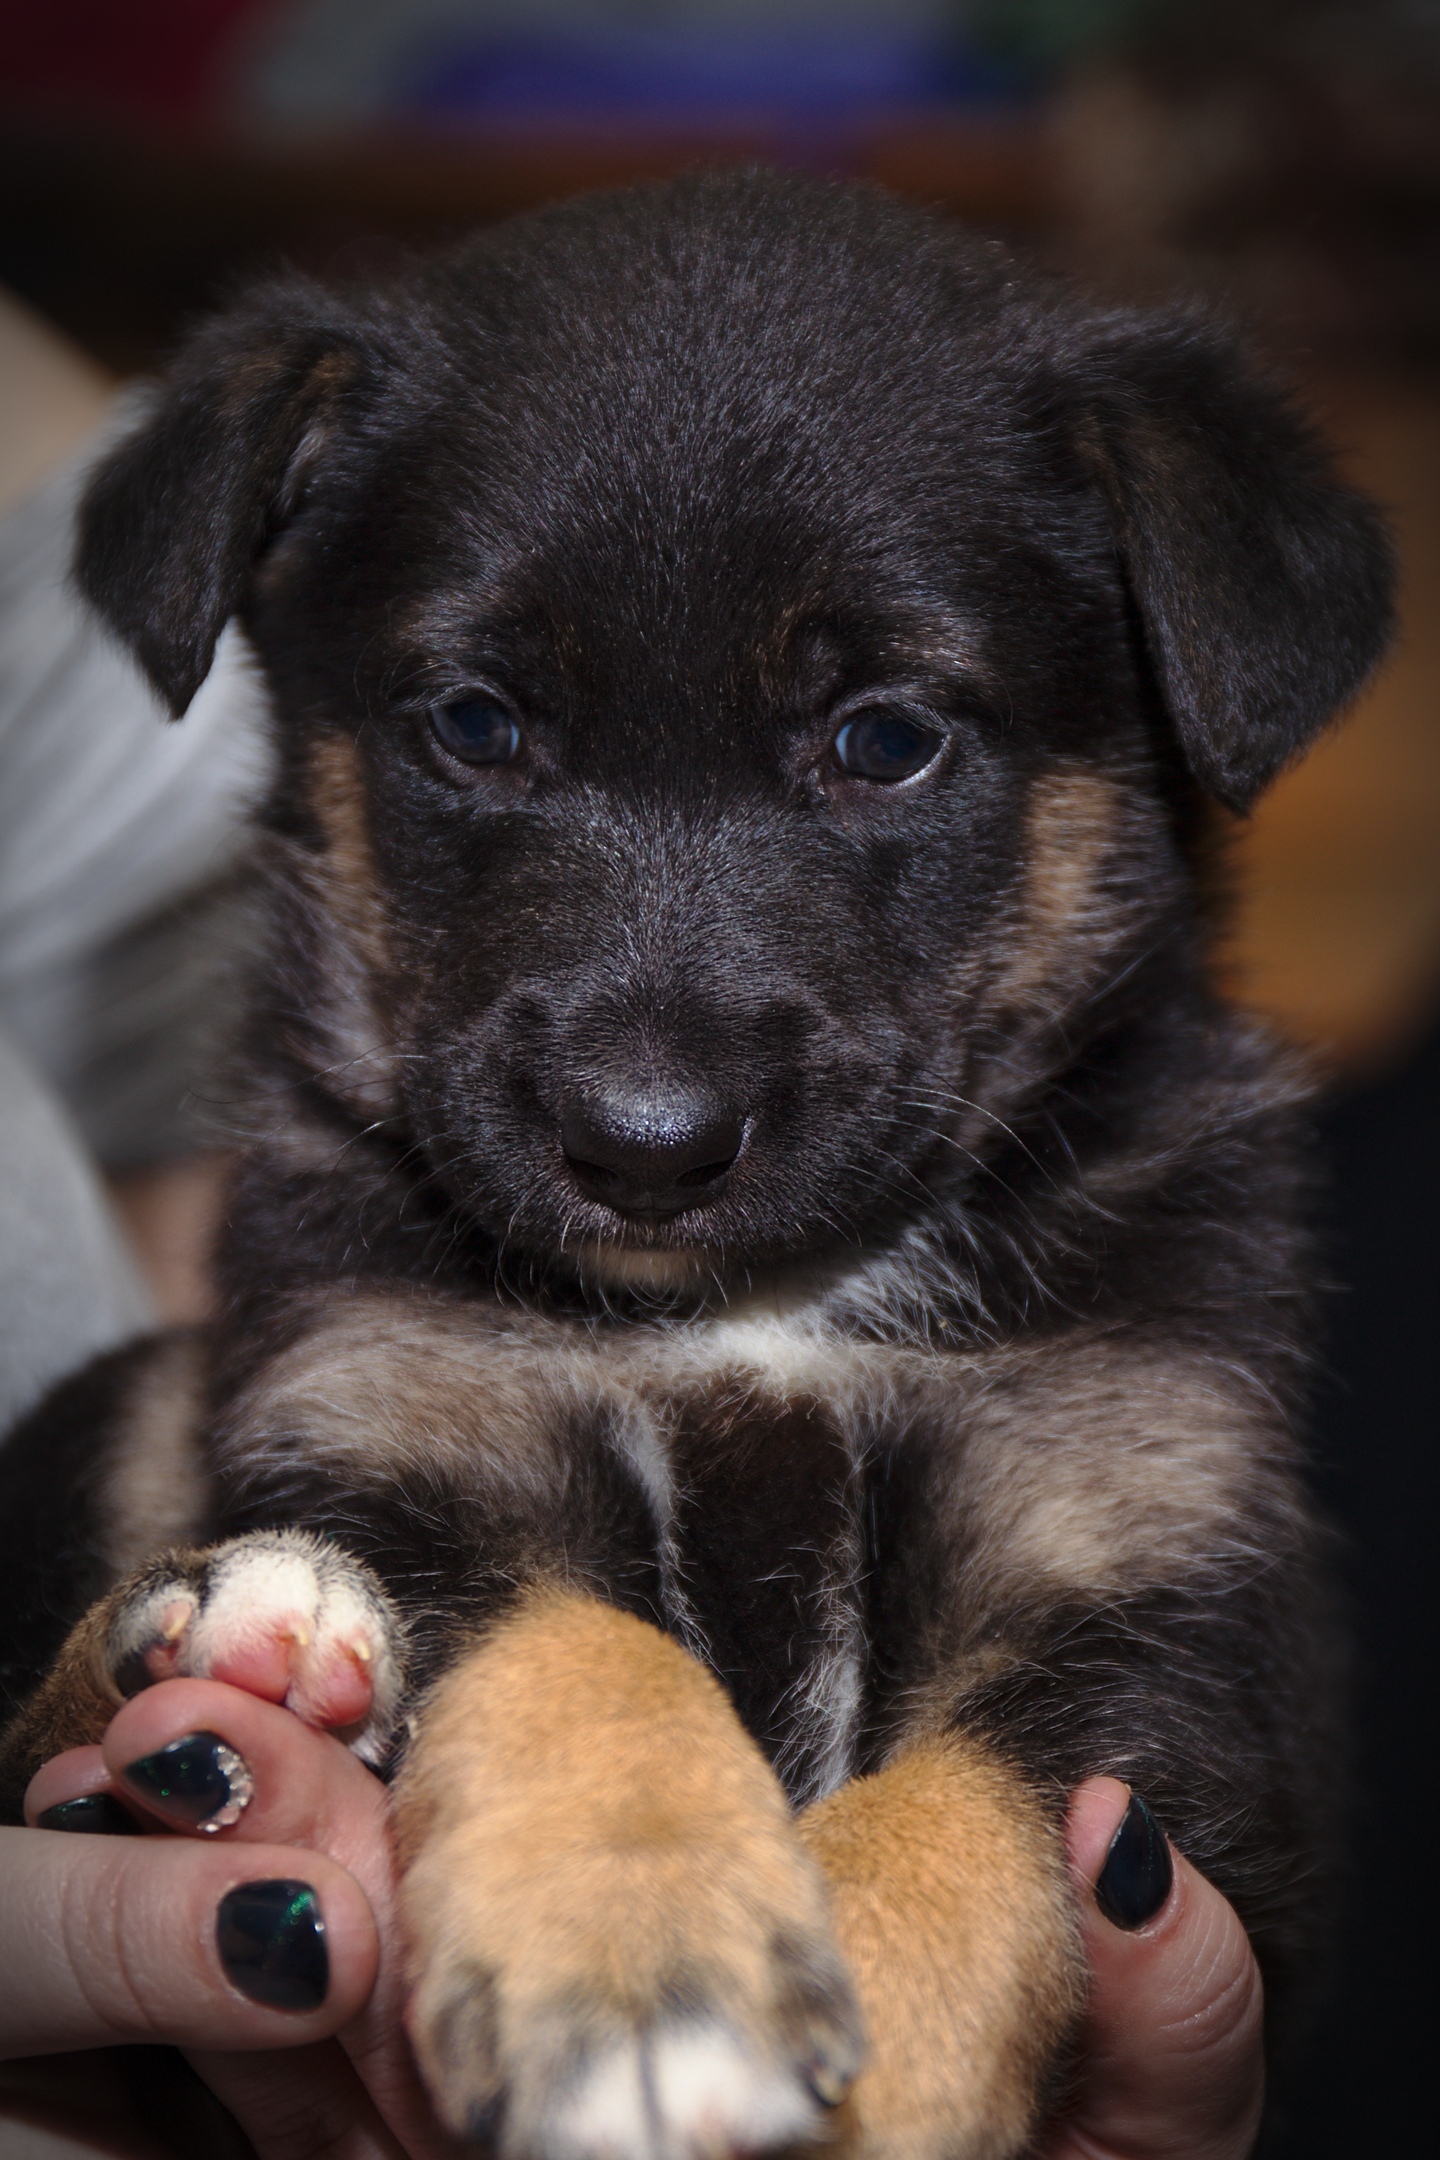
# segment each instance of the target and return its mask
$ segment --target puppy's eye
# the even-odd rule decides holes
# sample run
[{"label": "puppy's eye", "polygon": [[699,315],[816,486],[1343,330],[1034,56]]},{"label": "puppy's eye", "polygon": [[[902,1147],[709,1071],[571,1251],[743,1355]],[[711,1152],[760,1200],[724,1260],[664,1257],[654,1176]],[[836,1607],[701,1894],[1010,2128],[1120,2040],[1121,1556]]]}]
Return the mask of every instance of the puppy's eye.
[{"label": "puppy's eye", "polygon": [[899,712],[879,707],[859,713],[840,728],[833,743],[834,760],[846,774],[875,782],[892,783],[912,777],[932,762],[942,745],[939,734]]},{"label": "puppy's eye", "polygon": [[497,766],[512,763],[519,755],[522,745],[521,731],[508,709],[495,698],[476,695],[429,707],[429,725],[438,743],[456,759],[473,766]]}]

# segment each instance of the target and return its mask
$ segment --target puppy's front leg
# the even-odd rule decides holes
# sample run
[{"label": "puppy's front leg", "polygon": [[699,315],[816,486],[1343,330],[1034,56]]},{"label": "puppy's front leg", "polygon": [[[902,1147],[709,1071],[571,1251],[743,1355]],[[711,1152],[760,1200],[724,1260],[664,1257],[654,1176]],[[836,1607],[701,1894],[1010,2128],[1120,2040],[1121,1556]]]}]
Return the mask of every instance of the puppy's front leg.
[{"label": "puppy's front leg", "polygon": [[998,2160],[1024,2151],[1068,2054],[1084,1995],[1084,1973],[1059,1832],[1020,1775],[976,1741],[947,1736],[912,1744],[881,1772],[853,1780],[800,1818],[801,1835],[828,1878],[840,1943],[850,1965],[868,2030],[869,2054],[845,2114],[851,2149],[866,2160]]},{"label": "puppy's front leg", "polygon": [[423,1709],[395,1799],[414,1976],[410,2030],[432,2094],[450,2128],[531,2160],[647,2160],[777,2148],[816,2134],[857,2069],[861,2045],[853,1998],[831,1936],[823,1877],[801,1844],[780,1788],[716,1680],[659,1630],[585,1595],[536,1590],[441,1678]]}]

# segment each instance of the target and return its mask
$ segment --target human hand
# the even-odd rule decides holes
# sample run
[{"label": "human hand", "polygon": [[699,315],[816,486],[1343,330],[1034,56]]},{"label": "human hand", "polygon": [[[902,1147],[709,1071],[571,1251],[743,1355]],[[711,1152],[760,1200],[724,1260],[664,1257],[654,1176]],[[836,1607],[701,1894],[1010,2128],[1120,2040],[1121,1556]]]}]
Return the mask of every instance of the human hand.
[{"label": "human hand", "polygon": [[[76,1750],[44,1766],[27,1795],[27,1817],[87,1792],[138,1790],[125,1769],[194,1732],[216,1733],[245,1761],[257,1790],[237,1823],[211,1840],[149,1796],[157,1817],[187,1841],[136,1840],[118,1849],[98,1839],[47,1839],[44,1860],[0,1851],[0,1926],[14,1915],[8,1939],[32,1945],[0,1978],[0,2054],[95,2045],[118,2038],[162,2038],[182,2044],[267,2160],[339,2145],[357,2160],[439,2160],[453,2150],[436,2126],[416,2079],[401,2028],[401,1977],[393,1943],[393,1882],[384,1790],[335,1739],[304,1727],[287,1712],[213,1682],[171,1681],[149,1690],[117,1714],[102,1749]],[[1046,2149],[1046,2160],[1243,2160],[1253,2142],[1263,2095],[1260,1981],[1248,1942],[1233,1909],[1177,1854],[1172,1883],[1153,1915],[1128,1931],[1104,1916],[1094,1890],[1131,1799],[1116,1780],[1092,1779],[1074,1795],[1067,1834],[1094,1980],[1078,2100]],[[313,1881],[325,1913],[332,1982],[323,2007],[302,2013],[256,2010],[227,1984],[213,1953],[213,1911],[225,1886],[266,1874]],[[1166,1886],[1130,1817],[1132,1914]],[[1125,1888],[1123,1848],[1106,1878],[1110,1895]]]},{"label": "human hand", "polygon": [[[308,1728],[284,1709],[213,1681],[175,1680],[148,1689],[116,1713],[102,1747],[73,1750],[43,1766],[26,1795],[27,1821],[88,1795],[119,1794],[149,1823],[178,1836],[117,1839],[0,1831],[0,1937],[25,1946],[0,1979],[0,2056],[144,2038],[178,2044],[243,2127],[262,2160],[294,2160],[321,2150],[342,2152],[348,2160],[446,2160],[456,2150],[437,2128],[413,2068],[401,2023],[402,1978],[393,1925],[393,1879],[385,1789],[334,1737]],[[258,2007],[228,1979],[216,1951],[216,1906],[230,1886],[266,1878],[311,1883],[323,1913],[330,1982],[323,2004],[306,2010]],[[236,1821],[208,1836],[196,1824],[205,1799],[179,1795],[174,1743],[196,1735],[215,1736],[240,1758],[255,1790]],[[217,1776],[213,1744],[186,1753],[192,1787]],[[173,1752],[148,1776],[139,1768],[168,1748]]]},{"label": "human hand", "polygon": [[1240,1920],[1221,1894],[1162,1839],[1147,1811],[1113,1778],[1095,1778],[1072,1796],[1066,1839],[1092,1976],[1079,2091],[1066,2119],[1044,2150],[1044,2160],[1245,2160],[1256,2139],[1264,2097],[1263,1998],[1259,1971]]}]

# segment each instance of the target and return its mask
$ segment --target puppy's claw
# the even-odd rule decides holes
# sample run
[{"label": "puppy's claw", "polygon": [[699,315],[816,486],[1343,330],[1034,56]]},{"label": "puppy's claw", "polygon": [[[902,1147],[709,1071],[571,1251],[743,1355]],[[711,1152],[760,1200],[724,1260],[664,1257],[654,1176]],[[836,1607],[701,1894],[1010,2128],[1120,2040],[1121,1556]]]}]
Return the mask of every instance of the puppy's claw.
[{"label": "puppy's claw", "polygon": [[828,2109],[838,2108],[846,2098],[853,2082],[854,2072],[826,2062],[817,2062],[810,2065],[807,2071],[807,2082],[818,2100]]}]

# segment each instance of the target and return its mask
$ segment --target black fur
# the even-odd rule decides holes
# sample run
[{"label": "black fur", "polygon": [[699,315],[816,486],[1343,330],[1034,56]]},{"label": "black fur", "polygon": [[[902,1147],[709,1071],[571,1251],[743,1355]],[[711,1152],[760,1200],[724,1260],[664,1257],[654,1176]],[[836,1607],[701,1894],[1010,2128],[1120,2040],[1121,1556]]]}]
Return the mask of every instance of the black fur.
[{"label": "black fur", "polygon": [[[301,1520],[370,1558],[415,1621],[421,1681],[528,1578],[559,1566],[701,1646],[797,1793],[824,1786],[828,1729],[799,1687],[848,1613],[862,1647],[850,1768],[879,1762],[927,1689],[1055,1793],[1094,1769],[1131,1776],[1246,1914],[1277,1984],[1304,1962],[1322,1845],[1330,1638],[1289,1447],[1305,1362],[1305,1175],[1293,1076],[1208,988],[1196,796],[1242,807],[1357,689],[1388,636],[1391,552],[1375,513],[1338,483],[1295,408],[1206,320],[1095,309],[989,247],[872,193],[750,174],[567,204],[496,231],[379,292],[270,286],[198,336],[135,437],[109,457],[86,501],[78,562],[82,586],[181,711],[238,612],[273,686],[283,771],[269,810],[273,926],[245,1055],[255,1121],[232,1197],[209,1446],[221,1497],[206,1536]],[[303,1415],[253,1407],[281,1361],[358,1296],[404,1292],[529,1336],[537,1401],[566,1343],[607,1371],[650,1343],[663,1360],[748,1297],[798,1310],[842,1353],[894,1354],[895,1380],[842,1409],[816,1386],[769,1395],[740,1370],[609,1380],[548,1425],[564,1473],[547,1486],[424,1456],[348,1478],[319,1462]],[[1014,1386],[1057,1454],[1092,1412],[1085,1382],[1064,1410],[1069,1347],[1126,1375],[1148,1360],[1204,1367],[1250,1436],[1224,1523],[1156,1573],[1085,1591],[1005,1578],[982,1513],[947,1515],[995,1402]],[[556,1134],[565,1104],[680,1088],[748,1118],[746,1148],[701,1211],[621,1222],[571,1177]],[[862,696],[921,717],[948,745],[927,775],[895,788],[845,776],[829,755],[838,713]],[[427,736],[426,709],[483,682],[513,701],[531,746],[519,769],[456,770]],[[1094,872],[1047,927],[1032,908],[1047,784],[1092,781]],[[312,766],[327,741],[359,757],[372,863],[335,914],[336,848]],[[666,1257],[701,1240],[704,1266],[660,1295],[616,1282],[604,1249]],[[644,1430],[660,1430],[678,1498],[665,1524],[640,1469]],[[1060,869],[1091,843],[1061,822]]]},{"label": "black fur", "polygon": [[0,1450],[0,1704],[18,1705],[52,1663],[79,1613],[111,1586],[114,1571],[108,1561],[102,1473],[116,1402],[134,1369],[150,1359],[150,1346],[139,1344],[103,1356],[57,1388],[7,1436]]}]

